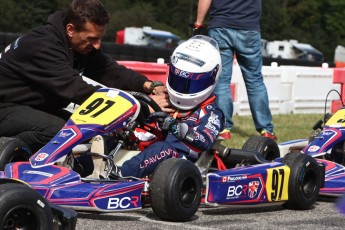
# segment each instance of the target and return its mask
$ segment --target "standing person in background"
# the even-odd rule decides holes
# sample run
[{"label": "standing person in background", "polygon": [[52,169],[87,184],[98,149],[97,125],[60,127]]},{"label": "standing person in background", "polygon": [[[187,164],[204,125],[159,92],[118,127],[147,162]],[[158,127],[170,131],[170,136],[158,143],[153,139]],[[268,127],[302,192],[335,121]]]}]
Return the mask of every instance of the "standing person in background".
[{"label": "standing person in background", "polygon": [[260,29],[261,7],[261,0],[199,0],[198,5],[197,19],[194,25],[193,35],[200,34],[205,28],[204,23],[205,17],[210,9],[210,19],[208,27],[208,35],[213,38],[218,42],[221,54],[223,70],[215,90],[217,97],[217,102],[224,113],[226,121],[225,128],[220,136],[226,139],[231,137],[230,131],[233,125],[232,117],[233,113],[233,103],[230,90],[233,63],[235,54],[243,76],[247,92],[250,107],[256,130],[263,136],[278,140],[273,131],[272,116],[270,111],[267,90],[263,81],[263,77],[261,72],[262,68],[261,37]]},{"label": "standing person in background", "polygon": [[101,39],[105,33],[109,20],[109,15],[100,0],[73,0],[65,11],[59,11],[49,16],[46,24],[37,27],[8,46],[0,55],[0,137],[15,137],[27,143],[34,153],[50,140],[64,125],[71,113],[63,109],[70,103],[81,104],[100,87],[89,84],[83,80],[82,76],[85,76],[108,87],[112,87],[126,90],[143,92],[149,94],[157,94],[152,97],[165,112],[173,112],[169,102],[166,88],[163,84],[151,81],[146,77],[122,66],[100,50]]}]

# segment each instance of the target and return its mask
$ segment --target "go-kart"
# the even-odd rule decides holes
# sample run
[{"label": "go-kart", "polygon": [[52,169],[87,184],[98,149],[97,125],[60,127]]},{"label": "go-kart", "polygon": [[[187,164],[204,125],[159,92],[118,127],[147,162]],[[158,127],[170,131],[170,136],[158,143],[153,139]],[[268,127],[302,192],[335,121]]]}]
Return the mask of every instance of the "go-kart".
[{"label": "go-kart", "polygon": [[[288,141],[284,142],[278,144],[279,152],[280,157],[290,153],[302,153],[310,156],[316,159],[317,162],[325,167],[325,175],[323,185],[319,194],[325,196],[339,196],[345,193],[345,107],[341,108],[333,114],[325,113],[323,120],[317,121],[313,127],[313,130],[308,138]],[[257,137],[252,137],[246,141],[256,142]],[[252,151],[258,150],[258,148],[252,147]],[[257,144],[262,149],[264,146]],[[255,144],[251,145],[255,147]]]},{"label": "go-kart", "polygon": [[[152,175],[144,178],[127,177],[111,179],[109,175],[114,165],[120,165],[127,159],[138,153],[148,145],[164,137],[158,126],[158,122],[148,122],[149,106],[155,110],[160,111],[159,106],[147,95],[135,92],[127,92],[110,88],[101,88],[83,103],[72,115],[65,125],[51,141],[30,157],[29,162],[14,162],[7,164],[4,171],[0,173],[0,178],[11,178],[28,184],[35,190],[52,203],[77,210],[106,212],[129,211],[151,206],[155,214],[161,219],[169,221],[189,221],[196,212],[201,202],[209,206],[228,205],[253,205],[282,204],[288,208],[295,209],[310,209],[318,195],[324,170],[313,158],[305,154],[287,154],[284,158],[272,159],[277,146],[271,143],[269,139],[264,139],[272,149],[265,149],[260,152],[232,149],[222,146],[220,140],[215,141],[211,150],[203,152],[195,163],[185,159],[179,159],[173,158],[162,161]],[[84,177],[77,173],[73,164],[75,157],[83,153],[90,154],[95,162],[94,170],[90,176]],[[157,137],[152,140],[140,141],[134,133],[137,128],[151,132]],[[110,139],[117,144],[114,148],[107,150],[105,142],[100,140]]]}]

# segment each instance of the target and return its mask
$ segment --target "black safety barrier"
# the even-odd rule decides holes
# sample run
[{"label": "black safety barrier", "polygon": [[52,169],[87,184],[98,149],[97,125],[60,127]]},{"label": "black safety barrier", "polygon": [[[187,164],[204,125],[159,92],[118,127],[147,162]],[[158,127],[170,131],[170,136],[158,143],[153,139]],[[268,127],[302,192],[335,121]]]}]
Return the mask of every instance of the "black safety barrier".
[{"label": "black safety barrier", "polygon": [[[101,49],[106,53],[116,60],[136,61],[151,62],[157,62],[157,58],[163,58],[167,64],[170,60],[170,57],[173,52],[174,48],[165,48],[150,46],[140,46],[121,44],[117,44],[113,42],[102,42]],[[285,59],[277,58],[263,57],[263,65],[270,66],[272,62],[276,62],[279,66],[284,65],[307,66],[322,66],[322,62],[304,60],[294,59]],[[18,33],[14,33],[0,32],[0,52],[8,45],[21,35]],[[329,65],[331,67],[335,65],[331,62]]]}]

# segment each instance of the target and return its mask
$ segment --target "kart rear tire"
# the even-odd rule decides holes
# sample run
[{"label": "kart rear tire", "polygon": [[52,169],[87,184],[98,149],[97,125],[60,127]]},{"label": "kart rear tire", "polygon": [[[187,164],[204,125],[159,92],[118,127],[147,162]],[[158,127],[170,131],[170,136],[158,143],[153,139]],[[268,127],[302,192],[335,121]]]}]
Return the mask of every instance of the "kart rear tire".
[{"label": "kart rear tire", "polygon": [[0,171],[4,170],[6,164],[13,162],[24,161],[28,161],[32,153],[28,145],[21,140],[16,138],[2,137],[0,139]]},{"label": "kart rear tire", "polygon": [[280,157],[280,152],[279,148],[277,144],[273,139],[265,137],[259,136],[252,136],[246,141],[242,147],[242,150],[259,152],[265,159],[269,161],[273,161],[275,159]]},{"label": "kart rear tire", "polygon": [[310,156],[306,154],[298,153],[289,153],[285,155],[282,161],[285,164],[290,167],[290,175],[288,187],[288,201],[284,205],[286,208],[296,210],[306,210],[311,209],[318,196],[320,188],[321,182],[321,174],[319,166],[316,160]]},{"label": "kart rear tire", "polygon": [[202,183],[201,175],[197,167],[190,161],[183,159],[172,158],[164,161],[158,166],[154,173],[149,187],[151,200],[152,209],[156,216],[163,220],[177,222],[184,222],[190,220],[191,218],[197,211],[201,201]]},{"label": "kart rear tire", "polygon": [[26,185],[17,183],[7,183],[0,185],[0,226],[6,229],[51,229],[53,224],[53,216],[50,208],[46,200],[37,192]]}]

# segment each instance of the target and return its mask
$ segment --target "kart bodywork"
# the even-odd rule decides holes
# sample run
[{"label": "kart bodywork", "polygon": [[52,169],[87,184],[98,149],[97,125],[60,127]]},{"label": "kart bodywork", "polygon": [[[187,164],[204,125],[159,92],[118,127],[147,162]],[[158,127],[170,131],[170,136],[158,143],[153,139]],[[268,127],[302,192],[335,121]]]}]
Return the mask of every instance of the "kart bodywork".
[{"label": "kart bodywork", "polygon": [[[272,203],[280,203],[294,209],[308,209],[312,207],[320,188],[323,168],[319,166],[313,158],[303,154],[289,154],[285,157],[272,162],[267,160],[259,153],[225,148],[217,140],[210,151],[203,152],[196,164],[184,159],[169,159],[162,162],[152,176],[144,178],[135,178],[131,177],[114,179],[104,178],[83,178],[76,172],[66,165],[70,155],[79,151],[84,146],[90,152],[90,146],[85,142],[99,135],[121,136],[125,139],[119,138],[117,147],[104,155],[106,162],[113,161],[120,166],[123,161],[140,152],[123,148],[127,138],[133,140],[132,130],[138,125],[138,120],[143,121],[144,104],[148,104],[156,110],[158,106],[153,104],[151,100],[139,93],[130,93],[110,88],[102,88],[95,93],[76,110],[66,124],[51,141],[32,156],[29,162],[15,162],[7,164],[4,171],[0,173],[0,178],[12,178],[28,184],[35,190],[52,203],[78,210],[82,210],[108,212],[136,210],[150,205],[157,216],[162,219],[172,221],[187,221],[194,215],[201,201],[210,206],[225,205],[254,205]],[[222,163],[222,158],[238,165],[229,169]]]}]

